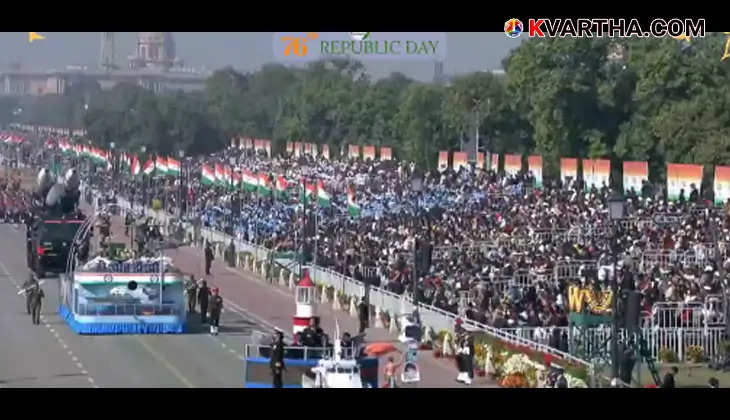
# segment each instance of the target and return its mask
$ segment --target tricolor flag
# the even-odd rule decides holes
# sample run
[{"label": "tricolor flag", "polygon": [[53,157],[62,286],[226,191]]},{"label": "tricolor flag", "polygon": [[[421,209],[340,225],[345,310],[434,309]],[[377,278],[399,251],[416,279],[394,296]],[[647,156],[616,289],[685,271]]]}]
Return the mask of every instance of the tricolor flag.
[{"label": "tricolor flag", "polygon": [[260,173],[258,177],[259,182],[258,187],[259,194],[264,195],[270,195],[272,192],[272,187],[270,178],[269,174],[265,173]]},{"label": "tricolor flag", "polygon": [[284,176],[280,175],[277,176],[276,187],[276,196],[280,198],[280,199],[284,199],[288,198],[287,195],[288,183],[285,178]]},{"label": "tricolor flag", "polygon": [[[312,199],[316,196],[316,185],[303,180],[299,185],[300,193],[300,202],[306,204]],[[304,189],[302,189],[302,184],[304,184]]]},{"label": "tricolor flag", "polygon": [[224,169],[222,165],[216,162],[215,167],[215,174],[216,184],[221,185],[225,185],[226,181],[225,180],[225,173]]},{"label": "tricolor flag", "polygon": [[255,175],[249,170],[243,170],[243,185],[245,189],[252,192],[257,190],[258,185],[258,181]]},{"label": "tricolor flag", "polygon": [[331,207],[331,197],[329,193],[325,190],[323,180],[318,180],[317,186],[317,190],[318,202],[321,207]]},{"label": "tricolor flag", "polygon": [[226,186],[231,189],[233,188],[233,171],[231,167],[227,165],[224,165],[224,178],[225,186]]},{"label": "tricolor flag", "polygon": [[45,148],[52,149],[54,148],[55,144],[54,140],[49,138],[45,141],[44,146]]},{"label": "tricolor flag", "polygon": [[155,164],[153,160],[149,159],[148,159],[146,163],[144,165],[142,170],[145,175],[151,175],[154,173],[155,169]]},{"label": "tricolor flag", "polygon": [[724,205],[730,197],[730,167],[724,166],[715,166],[714,190],[715,196],[715,204],[720,205]]},{"label": "tricolor flag", "polygon": [[140,172],[140,166],[138,158],[135,154],[132,159],[130,169],[132,177],[133,176],[137,176]]},{"label": "tricolor flag", "polygon": [[356,202],[355,192],[353,187],[350,184],[347,188],[347,192],[348,210],[349,214],[353,217],[359,217],[361,212],[360,206]]},{"label": "tricolor flag", "polygon": [[537,155],[528,156],[528,169],[532,174],[534,178],[535,182],[535,187],[541,190],[543,186],[543,182],[542,167],[543,167],[542,156]]},{"label": "tricolor flag", "polygon": [[156,168],[155,175],[158,176],[166,176],[168,172],[167,165],[167,161],[165,157],[159,156],[158,155],[156,162]]},{"label": "tricolor flag", "polygon": [[322,156],[327,160],[331,159],[330,158],[329,148],[328,144],[324,144],[323,146],[322,144]]},{"label": "tricolor flag", "polygon": [[233,189],[240,189],[242,179],[242,175],[240,171],[241,170],[234,170],[232,176],[232,185]]},{"label": "tricolor flag", "polygon": [[181,168],[180,161],[176,160],[172,158],[168,158],[167,161],[167,174],[170,175],[175,176],[179,176],[181,173]]},{"label": "tricolor flag", "polygon": [[214,170],[207,164],[203,164],[201,171],[201,183],[204,185],[213,186],[216,182],[216,178]]}]

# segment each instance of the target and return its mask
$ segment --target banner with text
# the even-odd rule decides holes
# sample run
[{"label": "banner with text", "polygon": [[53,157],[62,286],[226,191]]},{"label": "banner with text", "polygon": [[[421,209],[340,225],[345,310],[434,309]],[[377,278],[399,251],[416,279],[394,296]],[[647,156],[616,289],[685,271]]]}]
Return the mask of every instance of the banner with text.
[{"label": "banner with text", "polygon": [[504,172],[510,175],[514,175],[518,174],[521,170],[522,166],[521,155],[507,154],[506,153],[504,161]]},{"label": "banner with text", "polygon": [[453,161],[452,165],[455,172],[458,172],[463,166],[465,170],[468,165],[468,157],[466,152],[454,152],[453,155]]},{"label": "banner with text", "polygon": [[368,159],[374,161],[375,159],[375,146],[363,146],[363,159],[367,161]]},{"label": "banner with text", "polygon": [[699,190],[702,181],[703,165],[683,164],[675,164],[669,163],[667,166],[667,193],[669,201],[678,201],[682,189],[684,192],[684,198],[688,200],[692,183]]},{"label": "banner with text", "polygon": [[566,183],[569,178],[575,180],[577,176],[577,172],[578,162],[577,158],[561,158],[561,179],[563,183]]},{"label": "banner with text", "polygon": [[542,172],[543,172],[542,168],[543,164],[542,160],[542,156],[536,155],[528,156],[528,169],[532,174],[535,179],[535,184],[536,188],[543,188],[543,176]]},{"label": "banner with text", "polygon": [[381,147],[380,150],[380,159],[381,161],[392,160],[392,149],[389,147]]},{"label": "banner with text", "polygon": [[447,151],[440,151],[439,153],[438,168],[439,172],[443,172],[447,170],[449,165],[449,152]]},{"label": "banner with text", "polygon": [[730,167],[726,166],[715,166],[714,190],[715,200],[715,204],[720,205],[724,205],[730,197]]}]

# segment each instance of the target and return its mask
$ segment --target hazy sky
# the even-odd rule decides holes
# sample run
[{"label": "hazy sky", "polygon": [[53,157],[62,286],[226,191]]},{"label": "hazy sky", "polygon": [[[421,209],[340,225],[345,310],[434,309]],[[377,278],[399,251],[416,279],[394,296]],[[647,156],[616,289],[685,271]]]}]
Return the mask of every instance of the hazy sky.
[{"label": "hazy sky", "polygon": [[[29,43],[27,33],[0,32],[0,72],[7,70],[10,61],[20,61],[22,70],[41,71],[52,69],[62,70],[68,65],[86,65],[91,70],[97,70],[100,56],[100,32],[45,32],[46,39]],[[258,32],[174,32],[177,56],[184,60],[186,67],[203,67],[213,70],[228,66],[244,71],[253,71],[274,60],[272,49],[272,33]],[[501,60],[512,49],[519,45],[520,39],[510,39],[500,32],[449,32],[448,37],[448,49],[445,70],[446,74],[459,74],[482,70],[501,69]],[[385,77],[396,70],[413,78],[429,81],[433,78],[434,63],[395,61],[363,61],[373,78]],[[116,63],[127,69],[127,57],[134,52],[137,33],[129,32],[116,33]]]}]

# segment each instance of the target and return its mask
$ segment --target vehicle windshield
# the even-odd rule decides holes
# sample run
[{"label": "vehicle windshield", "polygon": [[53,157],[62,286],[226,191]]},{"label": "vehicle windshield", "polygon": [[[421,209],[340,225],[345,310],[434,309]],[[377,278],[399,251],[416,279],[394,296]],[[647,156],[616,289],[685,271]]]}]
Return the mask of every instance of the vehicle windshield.
[{"label": "vehicle windshield", "polygon": [[69,242],[73,240],[74,236],[81,225],[81,221],[64,221],[60,222],[56,221],[47,221],[43,223],[43,230],[41,236],[41,240],[50,242],[63,241],[67,241]]}]

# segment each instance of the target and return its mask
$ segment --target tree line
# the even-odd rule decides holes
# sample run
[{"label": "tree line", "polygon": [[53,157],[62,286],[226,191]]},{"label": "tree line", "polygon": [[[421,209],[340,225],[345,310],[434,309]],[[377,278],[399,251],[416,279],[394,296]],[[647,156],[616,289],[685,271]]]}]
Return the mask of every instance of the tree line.
[{"label": "tree line", "polygon": [[283,152],[287,141],[308,141],[328,145],[337,152],[346,144],[391,146],[397,159],[413,161],[425,169],[435,169],[439,150],[457,150],[473,138],[478,126],[481,144],[493,152],[543,155],[546,177],[559,175],[559,157],[614,159],[613,168],[621,168],[620,160],[648,160],[652,176],[664,174],[666,162],[703,164],[709,172],[713,165],[730,164],[730,87],[727,63],[720,60],[725,37],[710,33],[707,37],[686,42],[673,39],[532,39],[524,42],[504,59],[505,76],[479,72],[456,77],[447,85],[417,82],[397,72],[381,80],[371,80],[360,62],[344,60],[319,61],[300,69],[271,64],[256,72],[244,74],[227,67],[211,75],[203,92],[158,95],[137,86],[123,84],[104,92],[94,83],[72,85],[64,96],[45,96],[23,105],[24,113],[7,117],[7,110],[19,106],[12,100],[0,100],[0,124],[4,119],[28,123],[86,128],[91,139],[102,147],[114,142],[116,147],[136,152],[144,145],[148,151],[174,155],[182,148],[189,156],[223,149],[235,135],[272,139],[274,153]]}]

